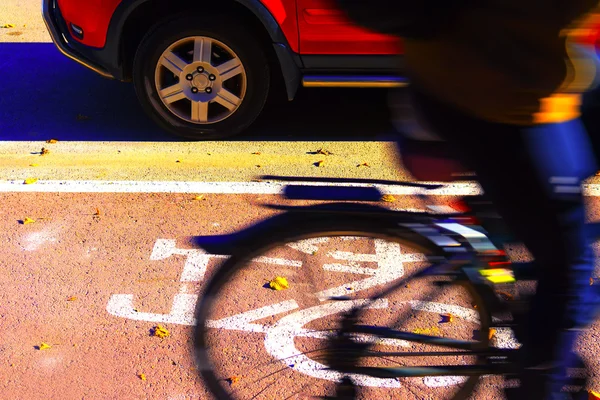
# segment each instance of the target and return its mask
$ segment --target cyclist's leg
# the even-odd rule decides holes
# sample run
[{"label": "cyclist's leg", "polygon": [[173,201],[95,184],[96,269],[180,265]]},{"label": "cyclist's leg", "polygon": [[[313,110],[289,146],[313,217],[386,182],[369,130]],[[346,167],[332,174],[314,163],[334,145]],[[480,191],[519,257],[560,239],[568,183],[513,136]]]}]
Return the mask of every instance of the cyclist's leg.
[{"label": "cyclist's leg", "polygon": [[[421,111],[438,134],[450,143],[477,174],[479,181],[519,240],[523,241],[541,267],[541,274],[531,315],[530,332],[535,341],[535,346],[525,343],[534,365],[559,359],[566,363],[575,362],[570,352],[576,334],[572,331],[564,332],[565,328],[588,325],[599,300],[588,283],[593,267],[592,254],[583,231],[585,220],[582,195],[577,189],[582,180],[593,172],[593,158],[585,155],[585,133],[576,120],[570,123],[530,128],[489,123],[468,117],[422,95],[416,95]],[[568,139],[568,143],[552,148],[539,148],[530,146],[543,136],[549,142]],[[543,391],[543,380],[531,381],[537,399]],[[550,164],[542,162],[547,159],[549,150],[552,157],[560,162]],[[561,351],[555,346],[560,341]],[[575,181],[564,177],[576,177]]]}]

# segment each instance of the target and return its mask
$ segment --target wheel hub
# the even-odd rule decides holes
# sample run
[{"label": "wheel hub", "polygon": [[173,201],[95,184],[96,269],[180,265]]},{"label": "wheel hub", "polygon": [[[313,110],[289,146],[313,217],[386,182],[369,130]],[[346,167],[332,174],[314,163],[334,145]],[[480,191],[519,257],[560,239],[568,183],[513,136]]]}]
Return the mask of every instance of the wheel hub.
[{"label": "wheel hub", "polygon": [[179,85],[190,101],[198,101],[205,102],[213,100],[219,93],[222,87],[222,82],[218,69],[209,64],[200,62],[196,62],[190,64],[184,68],[180,75]]},{"label": "wheel hub", "polygon": [[201,90],[205,89],[209,86],[210,86],[212,82],[208,79],[208,74],[204,73],[199,73],[193,78],[192,83],[195,87]]}]

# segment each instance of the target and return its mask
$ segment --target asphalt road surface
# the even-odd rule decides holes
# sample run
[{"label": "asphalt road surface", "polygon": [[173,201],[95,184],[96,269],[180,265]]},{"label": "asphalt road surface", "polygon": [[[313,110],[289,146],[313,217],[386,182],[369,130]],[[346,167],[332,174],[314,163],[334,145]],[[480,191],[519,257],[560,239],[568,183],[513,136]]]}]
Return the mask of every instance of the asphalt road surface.
[{"label": "asphalt road surface", "polygon": [[[157,129],[141,111],[131,85],[106,80],[61,56],[49,41],[39,14],[39,1],[1,1],[0,25],[15,24],[14,28],[0,30],[0,203],[1,283],[0,300],[0,386],[7,399],[208,399],[191,356],[192,309],[206,281],[224,257],[205,255],[192,243],[195,236],[230,233],[275,213],[261,205],[266,202],[288,202],[280,198],[281,185],[254,179],[263,174],[410,180],[395,151],[385,92],[356,90],[303,90],[292,104],[272,98],[265,112],[246,134],[227,142],[184,142]],[[381,283],[419,262],[419,253],[370,242],[370,246],[352,241],[336,243],[336,250],[325,251],[328,241],[307,243],[271,256],[265,270],[253,270],[243,284],[226,289],[213,322],[224,335],[214,339],[226,374],[239,378],[238,388],[246,388],[253,370],[261,361],[281,366],[285,372],[277,378],[290,380],[281,392],[264,392],[267,398],[286,398],[303,389],[329,386],[330,376],[316,374],[302,358],[290,363],[290,351],[311,349],[322,339],[306,333],[332,310],[317,308],[301,314],[280,308],[291,301],[299,287],[298,262],[309,253],[323,271],[322,289],[339,288],[357,291],[370,282]],[[477,328],[473,308],[458,294],[436,303],[412,303],[423,291],[416,285],[373,310],[381,322],[387,313],[397,312],[408,305],[422,312],[409,327],[415,331],[465,335]],[[438,398],[439,393],[456,388],[453,380],[422,380],[405,389],[366,384],[373,398]],[[595,387],[600,389],[600,325],[597,321],[578,343],[578,350],[592,366]],[[423,204],[410,189],[381,187],[397,199],[386,206],[398,209],[421,209]],[[477,194],[478,188],[474,182],[452,185],[434,196],[440,204],[448,204],[457,196]],[[590,220],[600,219],[597,178],[587,186]],[[488,377],[477,398],[499,398],[500,382]],[[264,287],[267,280],[281,274],[290,278],[290,290],[274,291]],[[390,268],[377,257],[381,248],[402,260],[401,268]],[[498,345],[516,346],[509,332],[497,332]],[[440,322],[439,314],[449,312],[457,317],[451,324]],[[164,339],[154,335],[158,324],[170,332]],[[515,248],[514,257],[527,257],[520,248]],[[255,313],[257,309],[268,310],[267,315]],[[332,154],[318,154],[320,148]],[[395,342],[382,345],[403,346]]]}]

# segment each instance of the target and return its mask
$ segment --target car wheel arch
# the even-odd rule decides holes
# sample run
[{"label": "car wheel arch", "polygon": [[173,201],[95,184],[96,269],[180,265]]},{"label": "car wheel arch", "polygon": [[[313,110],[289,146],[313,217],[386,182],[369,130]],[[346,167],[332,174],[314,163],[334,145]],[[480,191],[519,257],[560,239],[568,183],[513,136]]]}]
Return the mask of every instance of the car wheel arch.
[{"label": "car wheel arch", "polygon": [[[246,10],[254,15],[254,25],[261,28],[265,39],[269,37],[270,43],[266,50],[272,54],[283,79],[288,99],[292,100],[301,82],[300,61],[291,50],[289,44],[275,18],[259,0],[229,0],[229,2],[221,1],[218,7],[214,8],[215,12],[223,11],[232,6],[242,10]],[[133,54],[126,54],[132,52],[139,43],[147,30],[140,32],[135,30],[133,21],[143,19],[139,17],[144,7],[151,7],[152,3],[157,4],[167,4],[161,0],[126,0],[121,2],[115,11],[109,27],[107,43],[119,49],[119,64],[122,70],[123,80],[130,80]],[[180,0],[180,5],[189,3],[189,0]],[[154,21],[148,24],[148,29],[156,23]],[[169,1],[169,6],[173,5],[174,1]],[[129,37],[132,43],[126,43]],[[152,7],[152,14],[156,13]],[[177,15],[176,10],[172,15]],[[130,37],[131,33],[135,37]]]}]

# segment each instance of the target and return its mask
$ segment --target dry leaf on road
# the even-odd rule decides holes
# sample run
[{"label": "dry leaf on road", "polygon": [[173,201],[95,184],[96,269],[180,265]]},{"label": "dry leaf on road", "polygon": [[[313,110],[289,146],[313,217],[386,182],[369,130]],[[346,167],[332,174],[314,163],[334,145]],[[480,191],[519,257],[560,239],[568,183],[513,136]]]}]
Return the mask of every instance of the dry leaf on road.
[{"label": "dry leaf on road", "polygon": [[24,180],[23,184],[34,184],[39,179],[35,178],[28,178]]},{"label": "dry leaf on road", "polygon": [[227,382],[231,385],[233,385],[237,383],[242,378],[239,376],[233,376],[229,378],[228,377]]},{"label": "dry leaf on road", "polygon": [[393,202],[397,199],[393,196],[388,194],[381,196],[381,200],[385,202]]},{"label": "dry leaf on road", "polygon": [[325,149],[321,148],[315,152],[315,154],[328,155],[333,155],[333,153]]},{"label": "dry leaf on road", "polygon": [[147,379],[146,380],[146,375],[142,373],[137,376],[143,381],[146,381]]},{"label": "dry leaf on road", "polygon": [[261,155],[261,152],[254,152],[251,154],[256,155]]},{"label": "dry leaf on road", "polygon": [[161,338],[165,338],[170,336],[170,332],[167,329],[160,325],[157,326],[153,328],[153,336],[155,336]]},{"label": "dry leaf on road", "polygon": [[442,318],[441,323],[449,323],[453,322],[454,318],[452,314],[442,314],[441,316]]},{"label": "dry leaf on road", "polygon": [[58,141],[59,140],[53,138],[51,139],[46,140],[46,143],[53,144],[57,143]]},{"label": "dry leaf on road", "polygon": [[46,343],[42,342],[39,346],[36,346],[38,350],[43,350],[50,349],[52,346]]},{"label": "dry leaf on road", "polygon": [[365,163],[358,164],[357,167],[370,167],[370,165],[368,163],[364,162]]},{"label": "dry leaf on road", "polygon": [[195,196],[193,200],[206,200],[205,196],[203,195],[199,195]]},{"label": "dry leaf on road", "polygon": [[13,24],[6,24],[1,27],[3,28],[13,28],[16,26]]},{"label": "dry leaf on road", "polygon": [[50,151],[48,149],[44,148],[42,148],[40,154],[41,155],[46,155],[50,153]]},{"label": "dry leaf on road", "polygon": [[320,167],[322,166],[324,162],[323,160],[320,160],[316,162],[313,165],[317,166],[315,167]]},{"label": "dry leaf on road", "polygon": [[273,289],[279,291],[279,290],[283,290],[289,288],[289,284],[286,278],[284,277],[280,277],[278,276],[269,282],[269,286]]},{"label": "dry leaf on road", "polygon": [[67,301],[72,302],[72,301],[76,301],[77,299],[77,297],[73,296],[72,296],[68,298]]},{"label": "dry leaf on road", "polygon": [[37,222],[33,219],[28,217],[26,217],[22,220],[22,224],[29,224]]}]

